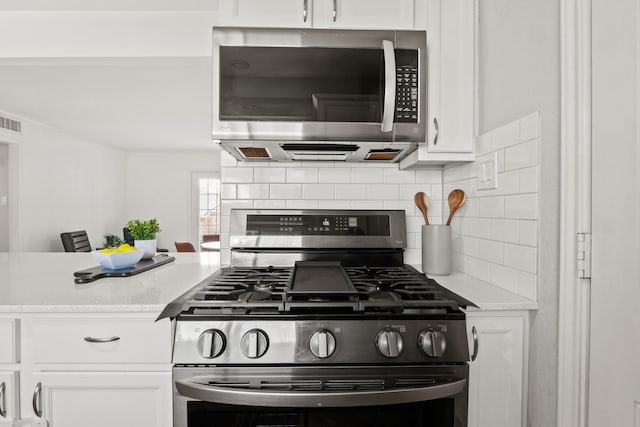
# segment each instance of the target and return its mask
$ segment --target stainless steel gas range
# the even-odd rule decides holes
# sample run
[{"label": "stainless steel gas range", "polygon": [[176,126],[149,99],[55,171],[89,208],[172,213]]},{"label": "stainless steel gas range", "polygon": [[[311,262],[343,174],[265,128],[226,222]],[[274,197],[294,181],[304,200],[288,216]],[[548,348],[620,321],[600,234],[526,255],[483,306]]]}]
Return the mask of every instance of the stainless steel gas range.
[{"label": "stainless steel gas range", "polygon": [[459,308],[471,304],[402,262],[406,238],[405,211],[323,210],[232,210],[230,234],[232,266],[218,271],[166,307],[161,317],[175,317],[174,375],[174,423],[175,427],[276,426],[419,426],[462,427],[467,425],[468,347],[464,312]]}]

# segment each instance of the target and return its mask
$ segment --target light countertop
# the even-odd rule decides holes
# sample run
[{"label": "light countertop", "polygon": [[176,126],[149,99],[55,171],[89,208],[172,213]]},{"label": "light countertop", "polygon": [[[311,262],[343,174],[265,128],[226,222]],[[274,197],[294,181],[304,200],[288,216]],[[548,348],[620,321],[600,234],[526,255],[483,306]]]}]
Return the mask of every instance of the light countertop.
[{"label": "light countertop", "polygon": [[99,265],[90,253],[0,253],[0,312],[161,312],[166,305],[180,295],[190,289],[219,268],[219,255],[213,252],[203,253],[171,253],[177,260],[130,277],[114,278],[102,278],[86,284],[75,284],[73,272]]},{"label": "light countertop", "polygon": [[[171,253],[177,260],[130,277],[104,278],[85,284],[75,284],[73,272],[96,266],[97,262],[90,253],[0,253],[0,313],[39,312],[149,312],[160,313],[166,305],[220,268],[218,252],[197,253]],[[440,284],[474,303],[482,310],[537,310],[536,302],[464,274],[455,272],[450,275],[432,277]]]},{"label": "light countertop", "polygon": [[[477,305],[480,310],[536,310],[538,306],[537,302],[528,298],[521,296],[476,278],[459,272],[452,272],[452,274],[445,276],[429,276],[434,280],[451,291],[463,297]],[[473,306],[466,310],[476,310]]]}]

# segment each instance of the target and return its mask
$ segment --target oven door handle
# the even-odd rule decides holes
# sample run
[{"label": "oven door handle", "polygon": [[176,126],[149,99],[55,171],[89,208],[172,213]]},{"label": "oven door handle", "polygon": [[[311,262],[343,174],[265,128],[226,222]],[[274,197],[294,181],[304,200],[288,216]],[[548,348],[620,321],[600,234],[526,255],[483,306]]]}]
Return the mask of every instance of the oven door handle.
[{"label": "oven door handle", "polygon": [[203,401],[221,404],[268,407],[340,407],[373,406],[410,403],[451,397],[462,392],[466,388],[467,379],[461,379],[454,382],[434,386],[415,388],[401,388],[378,391],[335,391],[313,392],[277,391],[268,390],[235,388],[215,386],[186,381],[176,381],[175,385],[179,394],[185,397]]}]

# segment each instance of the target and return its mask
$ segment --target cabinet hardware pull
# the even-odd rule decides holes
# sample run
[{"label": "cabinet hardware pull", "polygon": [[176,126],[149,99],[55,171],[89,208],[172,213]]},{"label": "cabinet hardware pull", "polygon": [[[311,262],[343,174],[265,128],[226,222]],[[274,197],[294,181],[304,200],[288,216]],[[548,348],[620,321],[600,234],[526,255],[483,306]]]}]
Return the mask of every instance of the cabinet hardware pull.
[{"label": "cabinet hardware pull", "polygon": [[333,22],[336,22],[337,16],[337,0],[333,0],[333,9],[332,14]]},{"label": "cabinet hardware pull", "polygon": [[307,23],[308,11],[308,0],[304,0],[303,5],[303,22]]},{"label": "cabinet hardware pull", "polygon": [[38,382],[35,388],[32,401],[32,407],[35,415],[40,418],[42,417],[42,386],[41,382]]},{"label": "cabinet hardware pull", "polygon": [[0,385],[0,416],[4,418],[6,418],[6,397],[5,399],[6,391],[6,386],[4,382],[3,381]]},{"label": "cabinet hardware pull", "polygon": [[91,343],[105,343],[112,342],[120,340],[120,337],[116,336],[109,337],[103,338],[95,338],[87,336],[88,337],[84,337],[84,340]]},{"label": "cabinet hardware pull", "polygon": [[471,357],[471,361],[475,361],[477,357],[479,348],[478,334],[475,326],[473,326],[472,329],[472,334],[474,346],[473,353]]},{"label": "cabinet hardware pull", "polygon": [[436,117],[435,116],[433,120],[435,129],[434,142],[433,141],[434,146],[437,145],[438,140],[439,128],[438,121]]}]

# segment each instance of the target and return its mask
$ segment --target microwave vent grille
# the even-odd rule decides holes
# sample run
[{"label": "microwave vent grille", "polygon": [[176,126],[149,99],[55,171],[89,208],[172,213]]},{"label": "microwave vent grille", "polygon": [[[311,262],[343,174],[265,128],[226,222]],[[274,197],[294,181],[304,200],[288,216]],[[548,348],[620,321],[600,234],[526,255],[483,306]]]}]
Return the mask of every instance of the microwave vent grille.
[{"label": "microwave vent grille", "polygon": [[266,148],[260,147],[238,147],[237,149],[244,158],[253,159],[270,159],[271,155],[269,153]]}]

